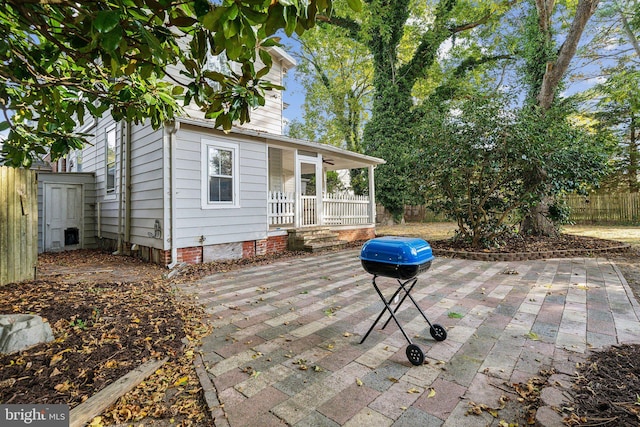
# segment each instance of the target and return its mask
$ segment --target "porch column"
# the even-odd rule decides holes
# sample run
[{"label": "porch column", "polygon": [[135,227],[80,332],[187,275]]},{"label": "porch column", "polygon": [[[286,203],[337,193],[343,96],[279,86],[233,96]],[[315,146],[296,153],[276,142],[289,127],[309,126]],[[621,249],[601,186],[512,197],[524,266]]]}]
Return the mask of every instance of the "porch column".
[{"label": "porch column", "polygon": [[376,215],[375,189],[374,174],[375,164],[368,167],[368,180],[369,202],[369,222],[375,225]]},{"label": "porch column", "polygon": [[298,150],[295,150],[294,161],[295,198],[294,211],[294,227],[298,229],[301,225],[301,217],[302,213],[301,204],[301,170],[300,161],[299,157]]},{"label": "porch column", "polygon": [[324,213],[323,200],[324,190],[324,186],[326,182],[326,174],[323,167],[322,157],[321,153],[315,167],[316,179],[316,206],[317,212],[316,219],[317,225],[324,225]]}]

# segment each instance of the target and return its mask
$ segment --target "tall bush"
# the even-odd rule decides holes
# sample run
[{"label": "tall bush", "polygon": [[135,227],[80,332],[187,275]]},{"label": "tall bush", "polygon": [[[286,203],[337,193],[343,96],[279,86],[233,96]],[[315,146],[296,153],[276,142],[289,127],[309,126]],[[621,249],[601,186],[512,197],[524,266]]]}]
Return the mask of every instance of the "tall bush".
[{"label": "tall bush", "polygon": [[[552,187],[554,196],[595,183],[606,167],[607,157],[602,144],[594,135],[589,135],[572,125],[565,114],[534,116],[529,109],[519,111],[510,108],[509,95],[490,96],[477,96],[451,106],[448,114],[427,114],[422,121],[415,179],[420,184],[428,205],[433,210],[445,213],[458,224],[457,239],[468,241],[473,247],[485,247],[499,245],[501,241],[518,233],[518,223],[524,213],[540,202],[540,185]],[[556,222],[565,217],[566,211],[560,203],[549,209]],[[542,170],[546,171],[544,177],[534,176]]]}]

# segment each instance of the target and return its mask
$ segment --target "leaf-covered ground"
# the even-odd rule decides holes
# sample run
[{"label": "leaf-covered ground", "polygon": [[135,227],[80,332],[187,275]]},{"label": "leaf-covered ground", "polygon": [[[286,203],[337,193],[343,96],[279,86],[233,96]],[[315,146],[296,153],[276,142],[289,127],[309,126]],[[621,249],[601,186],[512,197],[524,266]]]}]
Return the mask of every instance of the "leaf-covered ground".
[{"label": "leaf-covered ground", "polygon": [[194,351],[199,339],[207,330],[202,309],[194,302],[179,294],[163,276],[166,270],[126,257],[118,257],[96,251],[77,251],[58,254],[46,254],[39,257],[39,280],[9,285],[0,289],[0,313],[30,313],[39,315],[48,320],[56,337],[55,341],[10,355],[0,355],[0,403],[65,403],[74,407],[147,360],[169,357],[169,361],[147,380],[128,394],[96,421],[96,425],[151,419],[174,421],[176,425],[209,425],[198,379],[193,368]]},{"label": "leaf-covered ground", "polygon": [[[172,281],[165,278],[167,270],[129,257],[115,256],[97,251],[76,251],[57,254],[44,254],[39,257],[38,280],[0,287],[0,313],[34,313],[46,318],[53,328],[57,340],[13,355],[0,355],[0,403],[66,403],[73,407],[149,359],[170,357],[165,365],[94,421],[95,426],[123,423],[150,426],[180,425],[201,427],[211,425],[193,364],[199,338],[207,333],[206,314],[196,302],[177,291]],[[574,405],[565,423],[572,425],[639,425],[640,371],[640,345],[615,347],[595,354],[576,376]],[[248,263],[267,263],[282,257],[274,256],[256,259],[184,267],[174,280],[187,281],[218,271],[239,268]],[[638,297],[640,293],[640,253],[636,250],[613,258]],[[533,242],[532,250],[568,248],[575,239],[556,241],[539,239]],[[599,244],[597,239],[579,240],[592,247]],[[435,247],[447,248],[446,241],[430,241]],[[536,398],[527,404],[535,411]],[[284,256],[301,256],[298,252]],[[521,247],[514,247],[510,250],[521,251]],[[350,246],[360,247],[361,241]]]}]

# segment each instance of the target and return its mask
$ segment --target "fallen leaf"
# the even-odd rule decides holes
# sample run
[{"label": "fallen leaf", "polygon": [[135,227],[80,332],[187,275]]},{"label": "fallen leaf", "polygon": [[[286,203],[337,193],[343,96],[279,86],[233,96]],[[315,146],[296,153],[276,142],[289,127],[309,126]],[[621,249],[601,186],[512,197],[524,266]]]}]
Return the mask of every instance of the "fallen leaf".
[{"label": "fallen leaf", "polygon": [[436,392],[434,388],[430,388],[427,397],[430,398],[434,397],[436,394]]},{"label": "fallen leaf", "polygon": [[411,389],[407,390],[407,393],[414,394],[421,393],[421,391],[419,389],[415,388],[409,388]]},{"label": "fallen leaf", "polygon": [[59,392],[62,393],[69,390],[71,388],[71,384],[67,381],[63,382],[65,383],[61,383],[55,386],[54,389]]},{"label": "fallen leaf", "polygon": [[100,416],[96,416],[98,417],[93,418],[91,422],[88,426],[89,427],[103,427],[104,425],[102,422],[102,417]]},{"label": "fallen leaf", "polygon": [[49,366],[53,366],[59,362],[63,359],[63,356],[60,354],[54,354],[56,355],[52,356]]},{"label": "fallen leaf", "polygon": [[362,380],[361,380],[358,378],[356,378],[356,382],[357,386],[363,386],[363,384]]},{"label": "fallen leaf", "polygon": [[187,384],[188,384],[189,377],[187,376],[185,376],[178,379],[178,380],[174,382],[174,386],[183,386]]}]

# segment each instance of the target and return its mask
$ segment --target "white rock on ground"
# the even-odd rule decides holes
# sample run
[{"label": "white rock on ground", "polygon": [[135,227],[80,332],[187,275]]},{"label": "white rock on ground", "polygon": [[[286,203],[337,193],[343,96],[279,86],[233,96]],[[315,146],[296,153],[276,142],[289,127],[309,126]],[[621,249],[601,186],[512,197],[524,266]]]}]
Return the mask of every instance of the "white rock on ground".
[{"label": "white rock on ground", "polygon": [[54,336],[49,323],[44,321],[41,316],[26,314],[11,314],[9,315],[0,315],[0,353],[8,354],[23,350],[41,343],[45,343],[54,340]]}]

